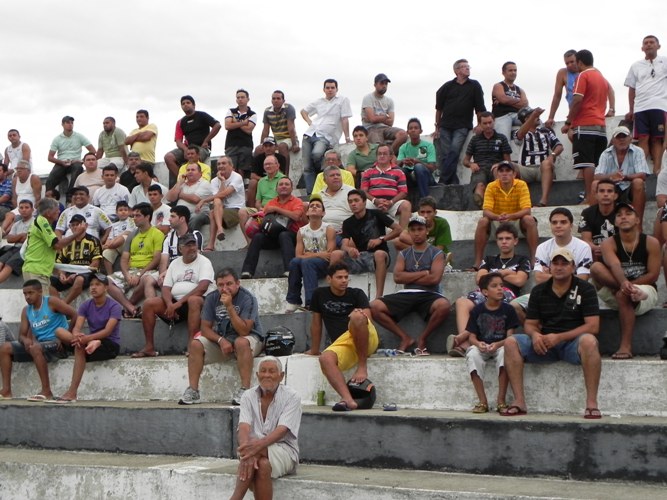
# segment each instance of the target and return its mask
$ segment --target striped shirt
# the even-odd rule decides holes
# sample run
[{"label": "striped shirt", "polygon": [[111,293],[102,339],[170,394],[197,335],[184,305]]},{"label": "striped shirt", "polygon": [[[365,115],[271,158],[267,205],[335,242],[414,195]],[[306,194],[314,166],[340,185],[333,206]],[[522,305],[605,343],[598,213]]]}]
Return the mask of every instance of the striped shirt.
[{"label": "striped shirt", "polygon": [[524,180],[514,179],[512,185],[508,192],[502,189],[499,179],[489,183],[485,191],[483,209],[488,210],[498,215],[514,213],[532,206],[528,186]]},{"label": "striped shirt", "polygon": [[389,169],[385,170],[380,169],[376,164],[374,167],[363,172],[361,184],[361,189],[367,193],[370,198],[377,198],[391,200],[399,193],[408,193],[405,174],[402,170],[392,164]]},{"label": "striped shirt", "polygon": [[505,154],[511,154],[512,150],[507,138],[505,136],[494,131],[493,137],[487,139],[482,132],[473,136],[469,143],[466,151],[466,155],[471,155],[475,163],[479,164],[481,168],[485,168],[490,169],[493,164],[503,161]]},{"label": "striped shirt", "polygon": [[64,248],[57,254],[56,263],[86,266],[90,266],[94,260],[102,259],[100,240],[86,233],[81,241],[74,241]]},{"label": "striped shirt", "polygon": [[[532,166],[539,167],[543,161],[547,158],[548,154],[561,144],[553,130],[543,127],[534,130],[534,132],[530,131],[524,136],[520,164],[526,166]],[[515,142],[519,143],[522,142],[517,139]]]},{"label": "striped shirt", "polygon": [[276,141],[284,140],[290,138],[288,127],[288,120],[295,120],[296,114],[295,109],[291,104],[285,103],[278,111],[274,111],[273,105],[264,110],[263,121],[264,125],[268,123]]}]

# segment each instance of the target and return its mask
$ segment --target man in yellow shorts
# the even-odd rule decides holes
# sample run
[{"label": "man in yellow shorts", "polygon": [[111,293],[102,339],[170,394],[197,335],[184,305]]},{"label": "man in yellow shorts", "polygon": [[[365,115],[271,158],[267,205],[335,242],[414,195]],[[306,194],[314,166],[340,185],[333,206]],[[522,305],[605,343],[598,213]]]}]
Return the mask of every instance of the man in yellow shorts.
[{"label": "man in yellow shorts", "polygon": [[[327,273],[328,287],[321,287],[314,291],[310,306],[312,315],[311,330],[311,349],[304,354],[319,355],[321,370],[331,385],[341,397],[341,401],[332,407],[334,411],[348,411],[356,409],[358,405],[350,393],[343,372],[357,365],[356,370],[349,382],[360,384],[368,378],[367,358],[376,351],[379,341],[377,332],[372,322],[368,297],[361,289],[349,288],[349,271],[345,263],[336,263],[329,267]],[[320,355],[322,324],[325,326],[329,337],[332,342]]]}]

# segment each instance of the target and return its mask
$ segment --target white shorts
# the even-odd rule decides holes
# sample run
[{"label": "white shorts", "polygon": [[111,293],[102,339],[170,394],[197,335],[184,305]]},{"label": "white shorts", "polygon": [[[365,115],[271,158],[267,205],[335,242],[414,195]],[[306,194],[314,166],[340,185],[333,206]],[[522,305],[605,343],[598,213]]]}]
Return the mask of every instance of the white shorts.
[{"label": "white shorts", "polygon": [[392,205],[392,206],[386,213],[396,219],[397,213],[399,208],[406,200],[401,199]]},{"label": "white shorts", "polygon": [[272,468],[271,477],[275,479],[295,472],[297,464],[293,461],[288,451],[278,444],[274,443],[268,447],[268,458]]},{"label": "white shorts", "polygon": [[[109,276],[110,280],[119,288],[126,294],[131,288],[127,283],[121,271],[118,271]],[[159,277],[159,272],[155,270],[151,270],[144,274],[154,278],[157,281]],[[130,275],[138,275],[141,270],[136,268],[128,270]]]},{"label": "white shorts", "polygon": [[[204,364],[220,363],[235,358],[235,353],[227,354],[223,353],[219,345],[203,336],[199,332],[195,334],[194,339],[199,340],[203,345],[205,353],[204,360]],[[243,337],[249,342],[253,357],[257,357],[262,352],[263,344],[254,334]]]},{"label": "white shorts", "polygon": [[466,362],[468,367],[469,373],[476,371],[481,380],[484,380],[484,374],[487,360],[495,360],[496,370],[496,374],[499,376],[500,368],[504,367],[504,347],[499,348],[495,353],[483,353],[475,346],[471,346],[466,351]]},{"label": "white shorts", "polygon": [[[656,288],[650,285],[635,285],[648,295],[648,297],[637,304],[635,308],[635,314],[637,317],[646,313],[657,306],[658,302],[658,294]],[[608,287],[603,287],[598,292],[599,298],[611,309],[618,310],[618,304],[614,294]]]}]

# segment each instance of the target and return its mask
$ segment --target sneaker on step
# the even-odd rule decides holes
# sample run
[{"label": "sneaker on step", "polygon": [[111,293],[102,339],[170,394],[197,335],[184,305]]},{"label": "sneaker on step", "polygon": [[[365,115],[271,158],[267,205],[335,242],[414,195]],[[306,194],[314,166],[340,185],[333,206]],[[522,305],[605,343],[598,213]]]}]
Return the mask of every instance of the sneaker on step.
[{"label": "sneaker on step", "polygon": [[248,272],[242,272],[241,275],[241,279],[252,279],[252,274]]},{"label": "sneaker on step", "polygon": [[236,390],[233,396],[232,400],[232,404],[237,406],[241,404],[241,399],[246,389],[242,387],[240,387],[240,388]]},{"label": "sneaker on step", "polygon": [[178,404],[183,405],[187,405],[198,404],[201,402],[200,398],[200,394],[198,390],[195,390],[190,387],[188,387],[185,391],[181,398],[178,402]]},{"label": "sneaker on step", "polygon": [[301,308],[300,304],[294,304],[287,302],[286,304],[285,313],[293,313],[299,309]]}]

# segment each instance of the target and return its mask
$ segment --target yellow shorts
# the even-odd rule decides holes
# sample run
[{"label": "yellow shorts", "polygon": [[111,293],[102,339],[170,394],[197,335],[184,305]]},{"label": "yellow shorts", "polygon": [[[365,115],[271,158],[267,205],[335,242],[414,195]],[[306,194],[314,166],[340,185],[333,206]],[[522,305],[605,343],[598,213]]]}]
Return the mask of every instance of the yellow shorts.
[{"label": "yellow shorts", "polygon": [[[345,371],[357,364],[358,358],[353,338],[350,332],[346,331],[331,344],[324,352],[334,352],[337,356],[338,362],[338,366],[341,371]],[[368,354],[369,356],[375,352],[379,344],[379,338],[376,330],[372,322],[368,319],[368,328],[369,332],[368,345]]]}]

